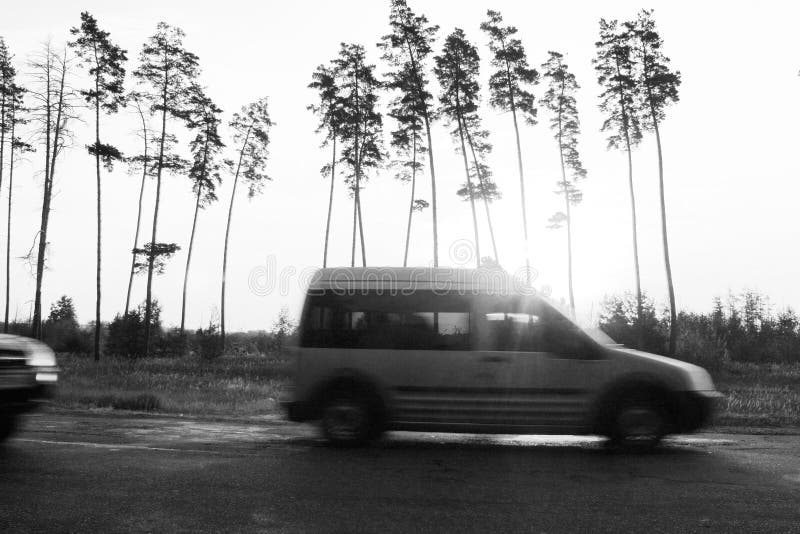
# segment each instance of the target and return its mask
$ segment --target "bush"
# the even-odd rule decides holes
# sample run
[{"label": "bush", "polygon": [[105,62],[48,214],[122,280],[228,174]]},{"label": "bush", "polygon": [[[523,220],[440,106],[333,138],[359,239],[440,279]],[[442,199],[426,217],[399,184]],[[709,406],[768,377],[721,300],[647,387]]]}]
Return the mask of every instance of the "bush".
[{"label": "bush", "polygon": [[195,353],[205,360],[215,359],[223,354],[223,348],[222,339],[218,329],[218,324],[210,323],[207,329],[198,329],[195,334],[194,339],[194,349]]},{"label": "bush", "polygon": [[[108,325],[108,338],[105,349],[108,354],[129,357],[139,357],[145,355],[145,325],[144,321],[145,313],[145,307],[142,303],[139,307],[124,314],[115,316],[114,320]],[[154,299],[151,310],[151,340],[154,346],[158,346],[158,338],[162,336],[160,317],[161,307]]]}]

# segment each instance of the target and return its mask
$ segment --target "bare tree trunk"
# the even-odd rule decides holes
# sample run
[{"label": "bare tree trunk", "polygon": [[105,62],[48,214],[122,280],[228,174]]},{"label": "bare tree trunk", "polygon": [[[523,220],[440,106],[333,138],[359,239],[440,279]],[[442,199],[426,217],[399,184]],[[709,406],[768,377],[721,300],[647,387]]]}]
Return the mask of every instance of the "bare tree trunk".
[{"label": "bare tree trunk", "polygon": [[[58,101],[56,105],[56,118],[54,124],[50,122],[52,116],[50,96],[50,82],[52,54],[48,44],[47,59],[48,64],[47,81],[47,147],[46,153],[50,159],[46,164],[49,168],[46,172],[41,225],[39,236],[39,243],[37,261],[37,275],[33,317],[32,318],[34,337],[40,339],[42,335],[41,326],[42,319],[41,295],[46,253],[47,233],[49,222],[52,188],[54,177],[56,159],[60,149],[59,141],[63,131],[62,117],[64,113],[64,107],[66,68],[66,56],[60,59],[60,76],[58,94]],[[49,141],[52,132],[52,147]]]},{"label": "bare tree trunk", "polygon": [[148,155],[148,147],[147,128],[143,112],[137,101],[137,108],[141,118],[144,141],[143,166],[141,183],[138,202],[137,221],[132,251],[132,255],[128,286],[127,290],[124,315],[127,316],[129,311],[131,291],[135,272],[135,266],[137,254],[136,250],[138,243],[142,211],[143,195],[147,175]]},{"label": "bare tree trunk", "polygon": [[184,278],[182,297],[181,319],[180,328],[180,335],[183,336],[185,327],[185,318],[187,294],[188,279],[193,247],[200,204],[202,186],[201,184],[198,188],[192,226],[188,248],[187,255]]},{"label": "bare tree trunk", "polygon": [[354,190],[353,205],[353,224],[352,237],[351,260],[351,267],[355,267],[355,252],[356,248],[357,226],[357,200],[355,196],[355,192]]},{"label": "bare tree trunk", "polygon": [[334,194],[335,174],[336,152],[336,139],[337,135],[335,131],[333,133],[333,145],[331,169],[331,183],[329,201],[327,217],[324,248],[323,263],[323,268],[327,267],[327,262],[329,237],[332,209]]},{"label": "bare tree trunk", "polygon": [[[95,75],[95,88],[96,142],[95,158],[96,162],[97,211],[96,277],[96,302],[95,317],[94,340],[94,359],[96,363],[100,360],[101,320],[101,238],[102,221],[101,204],[101,181],[100,158],[100,127],[99,74]],[[97,60],[95,52],[95,59]]]},{"label": "bare tree trunk", "polygon": [[360,193],[357,191],[356,207],[357,205],[359,233],[362,257],[362,266],[366,267],[365,243],[363,227],[363,222],[361,208],[360,197]]},{"label": "bare tree trunk", "polygon": [[145,357],[148,357],[150,353],[150,342],[152,310],[152,284],[155,254],[155,248],[157,240],[157,230],[158,214],[160,202],[160,190],[162,175],[166,130],[167,106],[168,72],[165,72],[164,81],[162,92],[162,125],[161,136],[159,140],[159,151],[157,167],[156,193],[149,254],[148,261],[148,270],[146,292],[145,317]]},{"label": "bare tree trunk", "polygon": [[6,281],[5,302],[4,333],[8,333],[9,329],[10,284],[10,266],[11,234],[12,203],[13,187],[14,158],[15,116],[16,112],[12,101],[10,114],[11,122],[11,139],[9,168],[8,193],[7,226],[6,266]]},{"label": "bare tree trunk", "polygon": [[470,176],[467,157],[462,124],[460,113],[460,104],[459,106],[458,127],[462,153],[467,181],[468,194],[469,198],[473,221],[473,227],[475,243],[476,267],[480,267],[480,251],[477,218],[473,194],[472,182]]},{"label": "bare tree trunk", "polygon": [[403,267],[407,267],[407,262],[410,240],[412,218],[415,198],[416,172],[417,139],[415,135],[413,139],[412,160],[412,173],[411,196],[410,201],[407,227],[403,266]]},{"label": "bare tree trunk", "polygon": [[[430,126],[430,121],[427,104],[421,101],[425,110],[423,116],[426,130],[428,154],[428,160],[431,177],[431,197],[433,237],[433,250],[434,268],[438,267],[438,231],[436,183],[433,148]],[[422,94],[424,88],[422,82],[418,64],[409,40],[405,40],[413,70],[415,74],[415,79],[418,95]]]},{"label": "bare tree trunk", "polygon": [[246,133],[244,141],[241,148],[234,180],[227,220],[224,245],[221,287],[221,305],[220,322],[221,344],[223,351],[225,350],[225,341],[226,337],[225,322],[225,302],[227,261],[230,230],[234,203],[237,185],[244,153],[247,147],[253,125],[252,121]]},{"label": "bare tree trunk", "polygon": [[640,279],[640,271],[638,249],[638,241],[637,222],[635,194],[633,179],[632,160],[631,148],[629,134],[626,127],[625,133],[628,164],[628,176],[631,207],[633,253],[635,272],[635,285],[637,304],[637,316],[638,324],[637,333],[639,349],[643,348],[644,344],[643,303]]},{"label": "bare tree trunk", "polygon": [[658,126],[657,115],[651,101],[650,105],[657,145],[659,174],[659,192],[661,215],[662,236],[663,250],[667,282],[670,307],[670,329],[668,351],[669,356],[675,354],[678,331],[676,306],[669,252],[666,217],[665,196],[663,173],[663,162],[661,141]]},{"label": "bare tree trunk", "polygon": [[499,263],[499,259],[490,211],[489,207],[489,203],[484,193],[484,183],[483,174],[479,166],[471,136],[469,130],[465,124],[464,128],[472,155],[481,190],[481,195],[487,219],[494,255],[495,261]]},{"label": "bare tree trunk", "polygon": [[[509,93],[510,106],[512,114],[515,135],[517,154],[518,171],[520,182],[520,196],[522,212],[524,244],[524,249],[526,268],[526,285],[531,286],[531,274],[529,254],[529,245],[527,215],[525,187],[521,146],[514,94],[514,86],[512,82],[510,65],[507,58],[505,62],[507,86]],[[500,39],[503,51],[506,51],[506,44],[504,39]]]}]

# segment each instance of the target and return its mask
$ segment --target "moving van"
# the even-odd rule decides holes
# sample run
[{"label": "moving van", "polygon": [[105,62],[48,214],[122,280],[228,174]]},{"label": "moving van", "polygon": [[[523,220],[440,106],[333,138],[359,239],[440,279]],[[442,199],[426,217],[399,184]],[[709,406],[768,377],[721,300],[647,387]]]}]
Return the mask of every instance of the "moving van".
[{"label": "moving van", "polygon": [[295,348],[295,382],[286,405],[290,421],[321,421],[323,433],[333,445],[362,444],[389,430],[532,434],[601,434],[624,448],[650,449],[666,434],[694,431],[709,419],[714,399],[719,396],[708,373],[696,365],[615,345],[611,340],[581,329],[546,299],[499,270],[408,268],[344,268],[319,270],[309,285],[299,327],[299,346]]}]

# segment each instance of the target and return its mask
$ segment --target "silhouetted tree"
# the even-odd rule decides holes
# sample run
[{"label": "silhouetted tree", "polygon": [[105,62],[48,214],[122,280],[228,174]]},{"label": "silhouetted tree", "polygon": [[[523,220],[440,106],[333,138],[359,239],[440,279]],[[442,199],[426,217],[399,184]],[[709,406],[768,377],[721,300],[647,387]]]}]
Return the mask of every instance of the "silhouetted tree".
[{"label": "silhouetted tree", "polygon": [[33,102],[31,110],[31,117],[36,126],[34,136],[45,145],[45,160],[41,216],[39,231],[37,235],[36,272],[36,280],[32,321],[32,337],[41,338],[41,297],[47,249],[47,237],[51,208],[52,190],[58,158],[70,141],[72,133],[69,128],[71,121],[75,119],[74,108],[75,94],[67,82],[71,67],[66,48],[60,53],[55,51],[51,43],[47,42],[30,63],[32,78],[29,93]]},{"label": "silhouetted tree", "polygon": [[[220,326],[221,343],[224,349],[226,332],[225,327],[225,303],[226,275],[229,239],[233,209],[237,186],[240,175],[248,189],[248,198],[252,198],[262,190],[265,182],[272,179],[264,172],[269,154],[270,130],[273,125],[268,112],[268,100],[266,96],[257,101],[244,106],[240,113],[234,113],[229,125],[234,131],[233,141],[239,146],[237,163],[235,169],[233,185],[227,219],[223,256],[221,289]],[[232,169],[234,163],[228,162]]]},{"label": "silhouetted tree", "polygon": [[323,268],[327,266],[328,250],[334,188],[336,176],[337,144],[344,116],[342,104],[339,94],[339,89],[336,84],[335,66],[329,67],[320,64],[312,75],[312,81],[308,87],[317,90],[319,94],[319,104],[307,107],[320,118],[320,123],[317,128],[317,133],[324,131],[325,135],[322,146],[332,143],[332,156],[331,163],[324,166],[321,170],[323,176],[330,174],[331,181],[326,224],[323,258]]},{"label": "silhouetted tree", "polygon": [[652,130],[655,134],[658,156],[659,184],[663,249],[670,308],[670,329],[668,353],[674,355],[678,331],[677,314],[668,243],[663,168],[663,157],[659,125],[665,118],[665,110],[668,105],[679,100],[678,89],[681,82],[680,72],[670,70],[670,59],[663,54],[663,40],[657,32],[651,10],[642,10],[635,22],[629,22],[625,24],[626,31],[633,33],[634,58],[639,67],[638,83],[641,95],[642,126],[648,130]]},{"label": "silhouetted tree", "polygon": [[[571,206],[581,202],[582,194],[575,183],[587,175],[582,165],[577,147],[580,124],[576,105],[575,94],[579,87],[574,76],[563,61],[563,55],[550,50],[548,61],[542,65],[543,75],[547,81],[547,89],[541,100],[551,113],[550,126],[558,143],[562,178],[558,183],[557,194],[563,195],[565,206],[565,212],[558,212],[549,220],[551,228],[559,228],[566,223],[567,236],[569,301],[570,313],[575,316],[572,263],[572,241]],[[567,168],[570,172],[570,176],[567,175]]]},{"label": "silhouetted tree", "polygon": [[10,132],[11,127],[10,120],[10,111],[12,104],[14,83],[16,75],[16,71],[11,62],[12,57],[3,38],[0,36],[0,188],[2,187],[2,183],[5,160],[6,134]]},{"label": "silhouetted tree", "polygon": [[153,140],[142,106],[142,95],[136,92],[131,92],[127,98],[134,106],[142,126],[137,130],[137,134],[143,141],[143,151],[137,155],[127,158],[130,172],[136,172],[141,168],[141,180],[138,201],[136,228],[131,252],[132,256],[124,311],[123,316],[127,316],[130,305],[130,299],[137,259],[138,244],[141,221],[143,199],[145,183],[148,176],[152,176],[153,165],[154,159],[149,147]]},{"label": "silhouetted tree", "polygon": [[[489,133],[481,128],[480,119],[477,113],[479,101],[479,57],[476,47],[467,41],[463,30],[457,29],[447,37],[441,55],[436,57],[434,70],[442,90],[439,98],[441,105],[439,111],[451,127],[455,122],[455,127],[451,132],[451,136],[458,141],[463,159],[466,179],[465,186],[457,193],[469,200],[473,218],[476,264],[480,266],[480,249],[475,199],[483,199],[495,255],[497,262],[497,253],[488,205],[489,201],[497,197],[497,188],[491,181],[488,170],[483,159],[492,146],[486,140]],[[470,167],[467,154],[467,144],[473,157],[473,163]],[[472,175],[477,178],[478,184],[473,184]]]},{"label": "silhouetted tree", "polygon": [[359,231],[362,257],[362,264],[366,266],[366,258],[360,192],[368,176],[367,170],[379,166],[383,159],[382,140],[382,117],[376,106],[380,84],[374,75],[374,65],[370,65],[365,62],[365,49],[362,45],[341,43],[339,55],[334,61],[341,98],[343,115],[342,132],[343,147],[341,159],[352,171],[347,178],[354,200],[353,235],[351,254],[351,266],[355,266],[356,234],[356,223]]},{"label": "silhouetted tree", "polygon": [[[11,291],[10,276],[12,203],[13,193],[13,180],[16,160],[25,153],[34,151],[32,146],[17,135],[17,125],[23,125],[28,122],[24,114],[28,111],[24,106],[24,99],[25,89],[14,82],[14,70],[5,72],[2,89],[4,102],[2,118],[2,125],[3,133],[8,132],[8,195],[6,239],[6,275],[4,333],[8,333],[9,323],[10,289]],[[3,139],[0,145],[0,153],[3,152],[7,136],[3,135]],[[0,158],[0,184],[2,181],[2,164],[3,154]],[[14,68],[8,63],[6,67]],[[0,47],[3,43],[0,39]]]},{"label": "silhouetted tree", "polygon": [[155,252],[162,246],[157,241],[158,217],[162,176],[164,170],[175,172],[185,168],[185,162],[169,151],[170,145],[175,144],[175,136],[167,133],[167,119],[171,117],[186,121],[188,114],[187,96],[190,83],[199,75],[198,56],[184,49],[183,44],[184,31],[160,21],[155,32],[144,45],[140,55],[140,66],[133,74],[142,84],[149,85],[149,91],[141,94],[149,101],[150,113],[161,113],[161,133],[158,139],[159,147],[155,162],[156,190],[151,239],[149,250],[145,313],[145,356],[149,355],[150,345],[150,336],[153,268],[155,260]]},{"label": "silhouetted tree", "polygon": [[490,78],[489,83],[491,97],[490,102],[494,107],[512,114],[516,142],[518,171],[520,182],[520,196],[522,212],[523,233],[525,245],[526,281],[530,285],[531,279],[526,201],[522,154],[517,115],[519,109],[527,124],[535,125],[537,112],[534,96],[527,88],[539,84],[539,73],[528,65],[526,54],[520,40],[514,37],[518,30],[512,26],[501,26],[503,19],[499,12],[488,10],[487,15],[489,20],[481,24],[481,29],[485,31],[490,38],[489,47],[492,54],[491,64],[495,69]]},{"label": "silhouetted tree", "polygon": [[421,211],[429,204],[424,200],[416,198],[416,191],[417,173],[422,172],[424,159],[427,149],[423,141],[422,134],[424,123],[422,118],[413,108],[414,102],[403,89],[402,84],[408,82],[411,78],[407,76],[393,81],[389,86],[401,90],[400,95],[393,99],[390,105],[389,116],[396,120],[397,126],[391,133],[390,145],[395,149],[397,155],[393,163],[398,169],[396,178],[404,182],[410,182],[411,188],[403,263],[403,267],[407,266],[411,232],[412,216],[415,211]]},{"label": "silhouetted tree", "polygon": [[641,125],[637,103],[640,97],[631,47],[631,32],[620,28],[616,20],[608,21],[600,19],[600,40],[596,43],[597,55],[593,62],[603,92],[600,96],[600,109],[606,116],[600,131],[608,132],[608,149],[625,149],[628,162],[628,180],[631,209],[634,270],[635,276],[635,293],[637,301],[637,323],[640,328],[638,347],[643,347],[644,343],[642,289],[641,291],[635,193],[633,179],[632,148],[642,140]]},{"label": "silhouetted tree", "polygon": [[101,162],[110,171],[113,166],[114,161],[122,159],[122,153],[114,146],[100,141],[100,115],[101,107],[107,114],[116,113],[124,101],[124,84],[125,71],[124,64],[127,59],[127,52],[110,41],[109,33],[100,29],[95,18],[87,12],[81,12],[81,27],[73,27],[70,31],[77,39],[69,44],[76,49],[76,54],[88,68],[92,81],[92,87],[79,91],[88,104],[95,106],[95,143],[87,146],[89,154],[94,155],[96,166],[97,211],[96,302],[94,337],[94,359],[98,362],[100,357],[101,315],[101,267],[102,249],[101,232],[102,228],[101,197]]},{"label": "silhouetted tree", "polygon": [[[432,52],[432,46],[439,28],[435,25],[428,25],[428,19],[423,15],[416,15],[407,5],[406,0],[391,0],[390,23],[391,33],[384,36],[379,44],[384,52],[383,58],[395,69],[389,74],[388,87],[399,91],[408,124],[423,124],[425,129],[427,157],[431,176],[431,202],[433,222],[433,255],[434,267],[438,267],[438,219],[436,189],[436,179],[430,123],[433,117],[433,97],[427,89],[426,61]],[[412,197],[407,234],[405,259],[407,254],[412,212],[426,208],[426,201],[414,199],[415,181],[416,175],[412,172]],[[412,163],[412,169],[419,167]]]},{"label": "silhouetted tree", "polygon": [[216,187],[221,181],[219,164],[217,158],[224,145],[218,133],[218,127],[221,121],[219,116],[222,112],[203,91],[199,86],[193,85],[190,98],[191,110],[188,124],[189,128],[197,132],[195,137],[189,145],[193,155],[193,161],[189,171],[189,176],[192,181],[195,198],[195,206],[191,232],[187,253],[182,296],[180,335],[184,335],[187,288],[190,266],[199,210],[217,200]]}]

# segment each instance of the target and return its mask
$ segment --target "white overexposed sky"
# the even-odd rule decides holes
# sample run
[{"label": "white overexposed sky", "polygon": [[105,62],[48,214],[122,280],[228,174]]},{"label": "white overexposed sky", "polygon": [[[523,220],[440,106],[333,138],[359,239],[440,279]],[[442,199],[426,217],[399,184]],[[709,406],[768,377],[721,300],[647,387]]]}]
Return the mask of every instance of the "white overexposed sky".
[{"label": "white overexposed sky", "polygon": [[[708,310],[713,296],[752,287],[767,294],[775,307],[800,307],[800,220],[796,206],[800,192],[797,125],[800,121],[800,33],[796,29],[800,6],[794,2],[587,2],[447,1],[409,1],[411,7],[442,27],[435,50],[455,27],[462,28],[481,53],[483,100],[489,74],[487,38],[479,29],[488,8],[501,11],[507,23],[517,26],[531,64],[540,66],[550,50],[563,52],[581,87],[577,96],[582,128],[579,147],[588,176],[583,184],[584,200],[574,211],[575,293],[579,316],[594,316],[604,295],[633,289],[626,162],[623,153],[607,151],[597,104],[600,91],[591,65],[600,17],[629,20],[643,7],[652,7],[670,59],[683,76],[680,102],[668,109],[662,133],[671,257],[678,305],[681,309]],[[317,101],[315,92],[306,88],[315,67],[334,58],[342,41],[365,44],[379,74],[387,71],[374,44],[388,31],[389,1],[286,2],[229,0],[225,2],[138,0],[134,2],[30,0],[7,6],[0,27],[24,82],[28,80],[26,61],[49,37],[57,47],[68,40],[82,10],[88,10],[129,54],[128,72],[136,68],[142,44],[161,20],[186,31],[185,47],[200,56],[201,82],[228,118],[244,104],[268,95],[274,122],[268,172],[273,178],[261,196],[248,200],[241,189],[234,212],[228,275],[228,330],[269,328],[281,306],[299,314],[302,284],[311,268],[321,265],[329,181],[318,173],[331,154],[314,131],[318,121],[305,107]],[[92,141],[92,117],[86,112],[84,124],[75,123],[76,141],[58,163],[49,239],[50,255],[43,290],[43,308],[63,294],[73,296],[81,322],[94,318],[95,183],[93,161],[82,147]],[[537,287],[549,287],[556,299],[567,296],[565,232],[545,229],[547,219],[563,205],[554,192],[559,173],[557,147],[542,111],[540,125],[522,128],[533,264],[538,271]],[[104,177],[104,239],[103,320],[109,320],[124,307],[139,181],[121,165]],[[511,117],[485,106],[481,111],[495,148],[489,161],[503,198],[492,206],[501,264],[512,272],[523,265],[520,204]],[[362,196],[368,264],[401,265],[409,189],[386,170],[372,176]],[[11,316],[28,319],[35,282],[27,264],[19,259],[31,248],[40,217],[43,155],[37,152],[15,170]],[[188,327],[201,326],[217,313],[224,228],[232,180],[227,176],[218,202],[200,215],[189,289]],[[167,176],[163,184],[158,240],[185,246],[153,284],[167,325],[179,322],[183,271],[193,209],[189,179]],[[661,304],[667,299],[661,247],[655,143],[649,135],[634,155],[643,288]],[[450,255],[451,244],[472,238],[469,206],[454,195],[464,178],[460,160],[443,124],[433,126],[437,172],[441,265],[459,265]],[[349,265],[352,205],[341,183],[337,183],[328,265]],[[138,150],[137,117],[127,110],[103,120],[104,139],[130,154]],[[414,221],[410,265],[431,263],[431,211]],[[142,236],[148,235],[155,182],[148,183]],[[145,278],[136,279],[132,301],[143,301]],[[419,182],[419,197],[431,200],[427,172]],[[482,253],[491,251],[486,223],[481,219]],[[0,217],[5,221],[7,173],[0,199]],[[75,71],[73,86],[85,84],[84,71]]]}]

